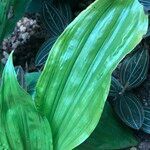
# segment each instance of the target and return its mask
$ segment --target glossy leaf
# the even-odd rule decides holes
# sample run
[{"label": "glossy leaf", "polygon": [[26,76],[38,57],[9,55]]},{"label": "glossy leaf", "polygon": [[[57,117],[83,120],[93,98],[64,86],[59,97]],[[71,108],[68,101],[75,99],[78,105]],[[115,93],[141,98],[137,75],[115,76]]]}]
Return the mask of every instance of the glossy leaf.
[{"label": "glossy leaf", "polygon": [[35,92],[35,87],[38,79],[40,75],[40,72],[33,72],[31,73],[27,73],[25,74],[25,78],[27,86],[27,92],[31,95],[33,96]]},{"label": "glossy leaf", "polygon": [[12,32],[13,28],[14,28],[16,23],[23,14],[25,9],[27,5],[30,1],[30,0],[4,0],[0,1],[0,42],[1,42],[3,38]]},{"label": "glossy leaf", "polygon": [[121,84],[116,78],[112,76],[111,81],[111,85],[109,93],[110,96],[116,97],[116,96],[121,94],[123,90],[123,86]]},{"label": "glossy leaf", "polygon": [[51,37],[53,38],[49,38],[41,47],[38,52],[36,56],[35,63],[36,66],[39,67],[44,65],[48,57],[48,55],[53,45],[56,41],[57,37]]},{"label": "glossy leaf", "polygon": [[82,144],[78,147],[75,149],[80,150],[111,150],[122,149],[133,146],[137,145],[138,143],[134,136],[133,137],[133,132],[126,127],[121,124],[116,117],[109,103],[107,102],[105,105],[104,110],[102,114],[101,118],[97,126],[94,131],[88,139]]},{"label": "glossy leaf", "polygon": [[40,116],[37,111],[32,100],[31,96],[26,93],[20,86],[17,81],[16,74],[14,68],[12,64],[12,55],[10,55],[9,59],[6,65],[3,73],[2,86],[0,94],[0,145],[0,149],[8,149],[17,150],[32,149],[39,150],[37,149],[51,150],[53,149],[52,144],[52,139],[50,126],[47,120],[44,116]]},{"label": "glossy leaf", "polygon": [[141,129],[145,132],[149,134],[150,134],[150,108],[148,107],[144,107],[144,121]]},{"label": "glossy leaf", "polygon": [[144,119],[144,112],[141,102],[140,104],[140,100],[132,94],[126,93],[125,94],[118,97],[117,97],[114,108],[115,108],[115,111],[120,118],[124,123],[132,128],[136,129],[140,129],[143,123]]},{"label": "glossy leaf", "polygon": [[102,112],[108,93],[110,86],[111,74],[123,57],[133,49],[142,38],[143,34],[145,34],[147,29],[147,18],[144,13],[142,6],[135,0],[128,0],[124,1],[118,0],[117,1],[107,0],[103,1],[97,0],[77,17],[65,30],[58,39],[52,48],[44,69],[37,84],[35,99],[37,110],[38,108],[39,113],[46,115],[51,125],[52,129],[54,144],[54,148],[59,150],[68,149],[68,150],[72,149],[81,143],[92,133],[98,122]]},{"label": "glossy leaf", "polygon": [[148,71],[149,63],[149,57],[148,50],[142,49],[144,50],[138,50],[137,52],[126,59],[125,60],[122,64],[120,71],[120,76],[121,82],[125,89],[130,89],[134,88],[138,86],[146,79]]}]

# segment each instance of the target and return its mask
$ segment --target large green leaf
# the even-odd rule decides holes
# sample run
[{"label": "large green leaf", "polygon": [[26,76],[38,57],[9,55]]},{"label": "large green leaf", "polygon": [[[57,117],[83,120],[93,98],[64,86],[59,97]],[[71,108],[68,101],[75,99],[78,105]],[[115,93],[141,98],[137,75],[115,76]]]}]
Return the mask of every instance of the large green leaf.
[{"label": "large green leaf", "polygon": [[1,0],[0,3],[0,42],[1,42],[3,38],[12,32],[13,28],[14,28],[15,24],[23,14],[24,11],[27,5],[30,0]]},{"label": "large green leaf", "polygon": [[12,55],[10,55],[9,59],[6,65],[3,73],[2,86],[0,94],[0,145],[0,149],[25,150],[23,149],[34,150],[40,150],[42,149],[47,150],[51,150],[53,149],[52,144],[52,140],[51,131],[49,123],[45,117],[41,117],[38,113],[33,103],[31,96],[26,93],[20,86],[17,81],[16,74],[14,68],[12,64]]},{"label": "large green leaf", "polygon": [[137,0],[125,0],[127,1],[117,0],[114,1],[110,0],[97,0],[77,17],[65,30],[58,39],[52,48],[47,61],[43,72],[37,84],[35,98],[36,106],[40,113],[47,116],[52,128],[54,147],[54,149],[64,150],[68,150],[72,149],[81,143],[89,136],[96,126],[101,115],[108,93],[110,86],[111,73],[122,59],[128,53],[139,43],[146,31],[148,22],[142,7]]},{"label": "large green leaf", "polygon": [[126,127],[121,124],[117,119],[109,103],[107,102],[103,111],[102,116],[96,128],[89,138],[82,144],[78,147],[77,146],[77,150],[112,150],[121,149],[137,145],[138,143],[134,136],[133,137],[133,132]]}]

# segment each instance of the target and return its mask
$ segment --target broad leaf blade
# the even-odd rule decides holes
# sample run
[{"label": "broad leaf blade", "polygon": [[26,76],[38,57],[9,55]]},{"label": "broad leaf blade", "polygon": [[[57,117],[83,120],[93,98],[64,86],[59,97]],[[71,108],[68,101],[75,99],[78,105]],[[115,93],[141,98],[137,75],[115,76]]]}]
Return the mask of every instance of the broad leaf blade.
[{"label": "broad leaf blade", "polygon": [[121,66],[120,72],[120,76],[121,82],[125,89],[130,89],[134,88],[138,86],[146,79],[148,71],[149,63],[149,57],[148,50],[144,49],[143,50],[139,50],[134,54],[129,57],[126,58],[123,62]]},{"label": "broad leaf blade", "polygon": [[145,34],[147,29],[147,18],[144,14],[142,6],[136,0],[116,1],[107,0],[105,1],[97,0],[77,17],[66,29],[58,39],[52,48],[43,72],[37,84],[35,100],[36,101],[36,105],[40,113],[46,115],[52,127],[53,136],[55,149],[72,149],[84,141],[89,136],[96,126],[98,122],[104,106],[105,101],[107,97],[110,85],[111,73],[126,54],[132,50],[142,38],[143,34]]},{"label": "broad leaf blade", "polygon": [[78,147],[75,149],[80,150],[112,150],[121,149],[137,145],[138,143],[134,136],[133,137],[133,132],[126,127],[121,124],[117,119],[109,103],[107,102],[105,105],[105,107],[100,120],[97,126],[94,131],[88,139],[82,144]]},{"label": "broad leaf blade", "polygon": [[126,93],[125,94],[118,97],[117,96],[116,102],[114,108],[115,106],[115,110],[117,114],[123,122],[132,128],[136,129],[140,129],[143,123],[144,119],[144,112],[141,102],[140,104],[140,100],[132,94]]},{"label": "broad leaf blade", "polygon": [[53,149],[52,144],[52,139],[50,126],[46,118],[39,115],[33,103],[31,96],[26,93],[20,86],[17,81],[16,74],[14,68],[12,64],[12,54],[11,54],[3,72],[2,86],[0,96],[0,134],[1,132],[0,140],[1,146],[0,144],[0,149],[11,149],[15,150],[17,149],[21,150],[28,149],[38,149],[51,150]]}]

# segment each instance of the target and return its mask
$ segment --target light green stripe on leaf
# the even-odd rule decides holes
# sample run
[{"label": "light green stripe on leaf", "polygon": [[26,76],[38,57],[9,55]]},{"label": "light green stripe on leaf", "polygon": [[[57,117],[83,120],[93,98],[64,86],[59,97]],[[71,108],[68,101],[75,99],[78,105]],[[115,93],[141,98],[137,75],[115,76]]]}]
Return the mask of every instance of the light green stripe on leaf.
[{"label": "light green stripe on leaf", "polygon": [[53,150],[52,141],[51,131],[49,123],[45,117],[41,117],[38,113],[36,109],[32,100],[31,96],[24,91],[19,85],[17,80],[15,71],[12,62],[12,54],[11,54],[3,72],[2,84],[0,96],[0,149],[22,150],[42,150],[40,149],[49,150]]},{"label": "light green stripe on leaf", "polygon": [[109,91],[111,74],[118,64],[124,57],[127,54],[138,44],[147,30],[148,21],[145,15],[142,7],[137,0],[97,0],[78,16],[66,29],[61,35],[53,46],[48,58],[46,65],[36,87],[36,93],[35,98],[36,106],[41,114],[46,115],[51,125],[54,143],[54,149],[59,150],[70,150],[72,149],[81,143],[89,136],[96,126],[99,120]]}]

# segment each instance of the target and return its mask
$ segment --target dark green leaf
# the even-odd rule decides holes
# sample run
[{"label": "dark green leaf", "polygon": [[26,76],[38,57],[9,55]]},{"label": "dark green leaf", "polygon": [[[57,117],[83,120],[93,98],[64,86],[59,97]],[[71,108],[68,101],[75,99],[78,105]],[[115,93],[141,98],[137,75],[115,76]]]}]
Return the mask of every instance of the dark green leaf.
[{"label": "dark green leaf", "polygon": [[36,109],[32,100],[31,96],[24,91],[20,86],[17,81],[15,70],[12,63],[12,54],[11,54],[6,65],[3,73],[2,86],[0,93],[0,149],[19,150],[26,150],[24,149],[31,150],[42,150],[40,149],[47,150],[53,150],[52,141],[51,131],[49,123],[46,118],[47,117],[41,116],[39,115]]},{"label": "dark green leaf", "polygon": [[149,134],[150,134],[150,107],[146,106],[148,107],[144,107],[144,121],[141,129],[145,132]]},{"label": "dark green leaf", "polygon": [[80,150],[112,150],[121,149],[137,145],[138,143],[134,136],[133,135],[132,131],[130,130],[126,127],[121,124],[117,119],[109,103],[107,102],[105,105],[104,112],[103,110],[102,116],[96,128],[89,138],[82,144],[78,147],[75,149]]},{"label": "dark green leaf", "polygon": [[68,24],[65,19],[66,19],[61,13],[55,6],[56,5],[50,4],[49,3],[49,2],[44,1],[43,4],[42,9],[43,9],[42,13],[43,11],[42,15],[44,20],[43,20],[46,27],[49,33],[54,36],[59,36],[63,31]]},{"label": "dark green leaf", "polygon": [[125,95],[118,96],[114,105],[115,111],[120,118],[124,123],[132,128],[136,129],[140,129],[143,123],[144,119],[144,111],[142,105],[137,97],[136,98],[133,94],[125,93],[123,94]]},{"label": "dark green leaf", "polygon": [[109,95],[115,97],[120,94],[121,94],[121,93],[123,89],[123,87],[120,83],[116,78],[112,76],[111,81],[111,85]]},{"label": "dark green leaf", "polygon": [[51,37],[53,38],[49,38],[41,47],[38,52],[36,56],[35,63],[35,64],[37,67],[42,66],[44,65],[48,57],[48,55],[51,49],[57,38],[58,37]]},{"label": "dark green leaf", "polygon": [[130,55],[132,56],[126,58],[123,62],[121,66],[120,72],[120,76],[121,82],[125,89],[129,89],[134,88],[138,86],[146,79],[148,71],[149,63],[149,57],[148,50],[142,49],[144,50],[138,50],[134,55]]}]

